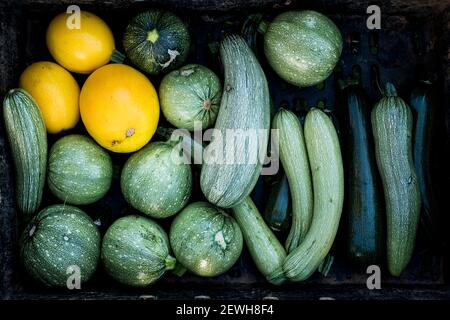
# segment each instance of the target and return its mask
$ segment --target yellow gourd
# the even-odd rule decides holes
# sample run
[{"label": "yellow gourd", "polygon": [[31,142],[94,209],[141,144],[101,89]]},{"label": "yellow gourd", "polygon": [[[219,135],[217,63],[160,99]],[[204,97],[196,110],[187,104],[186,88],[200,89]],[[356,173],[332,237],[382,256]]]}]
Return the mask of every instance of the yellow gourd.
[{"label": "yellow gourd", "polygon": [[121,64],[109,64],[98,69],[89,76],[82,88],[80,96],[80,109],[82,121],[90,135],[103,147],[114,152],[124,153],[136,151],[148,143],[156,130],[160,111],[158,97],[154,87],[151,83],[143,74],[131,67]]},{"label": "yellow gourd", "polygon": [[25,69],[20,77],[19,86],[27,91],[36,101],[42,113],[46,127],[48,132],[53,134],[65,130],[73,128],[77,123],[80,117],[79,110],[79,96],[80,90],[78,84],[70,73],[56,63],[45,61],[33,63]]},{"label": "yellow gourd", "polygon": [[102,19],[95,15],[85,11],[80,11],[79,28],[75,25],[71,24],[73,18],[71,14],[61,13],[52,20],[48,27],[46,36],[47,46],[54,59],[61,65],[70,71],[78,73],[87,74],[108,63],[115,49],[115,45],[113,35],[110,29]]}]

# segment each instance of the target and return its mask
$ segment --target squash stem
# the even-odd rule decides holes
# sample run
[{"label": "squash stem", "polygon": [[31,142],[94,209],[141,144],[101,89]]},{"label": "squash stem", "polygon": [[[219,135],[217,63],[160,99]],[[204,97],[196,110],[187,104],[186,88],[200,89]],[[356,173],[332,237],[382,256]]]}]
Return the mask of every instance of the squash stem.
[{"label": "squash stem", "polygon": [[257,30],[259,33],[264,34],[266,33],[268,28],[270,24],[270,22],[266,20],[263,19],[259,24]]},{"label": "squash stem", "polygon": [[385,93],[384,91],[385,96],[390,97],[395,97],[397,96],[397,92],[395,87],[392,83],[388,82],[387,81],[385,88]]},{"label": "squash stem", "polygon": [[156,28],[151,30],[147,33],[147,41],[151,42],[153,44],[158,40],[159,36],[158,30]]},{"label": "squash stem", "polygon": [[176,259],[173,257],[169,255],[168,255],[165,260],[165,264],[166,270],[172,270],[176,267],[177,263]]},{"label": "squash stem", "polygon": [[118,51],[119,50],[114,49],[114,50],[111,56],[110,61],[113,63],[123,63],[126,57],[125,55]]},{"label": "squash stem", "polygon": [[282,267],[281,265],[280,267],[276,269],[270,274],[266,276],[266,280],[271,283],[275,285],[280,285],[287,280]]},{"label": "squash stem", "polygon": [[187,270],[183,265],[178,262],[177,261],[176,265],[172,271],[172,273],[178,276],[179,277],[183,276]]},{"label": "squash stem", "polygon": [[323,261],[321,263],[318,268],[319,273],[320,273],[325,277],[327,276],[333,264],[334,260],[334,256],[330,255],[327,255]]}]

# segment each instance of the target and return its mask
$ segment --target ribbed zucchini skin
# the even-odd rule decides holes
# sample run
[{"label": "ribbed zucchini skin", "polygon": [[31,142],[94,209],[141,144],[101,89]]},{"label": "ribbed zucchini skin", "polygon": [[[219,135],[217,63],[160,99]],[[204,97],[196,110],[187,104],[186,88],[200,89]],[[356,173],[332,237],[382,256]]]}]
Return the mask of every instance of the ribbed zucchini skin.
[{"label": "ribbed zucchini skin", "polygon": [[375,146],[377,164],[382,180],[385,198],[387,219],[387,256],[389,272],[395,276],[399,276],[410,260],[414,247],[419,218],[420,206],[420,192],[412,154],[412,115],[411,111],[404,101],[398,96],[393,84],[387,83],[385,95],[375,106],[371,115]]},{"label": "ribbed zucchini skin", "polygon": [[24,214],[24,219],[29,220],[36,212],[40,205],[45,181],[47,158],[47,138],[45,125],[39,108],[35,101],[27,92],[22,89],[12,89],[6,94],[3,104],[3,113],[7,135],[10,146],[15,169],[15,182],[17,206],[20,212]]},{"label": "ribbed zucchini skin", "polygon": [[20,239],[20,255],[24,267],[33,278],[48,286],[66,287],[70,273],[67,273],[69,266],[78,266],[80,269],[81,283],[88,281],[96,269],[100,254],[101,237],[97,227],[89,216],[81,210],[75,207],[67,205],[52,205],[39,212],[30,222],[24,231]]},{"label": "ribbed zucchini skin", "polygon": [[[262,274],[269,278],[274,271],[281,267],[286,256],[285,250],[272,231],[268,228],[255,205],[249,196],[232,209],[235,218],[242,231],[245,243],[257,267]],[[281,279],[278,284],[282,282]]]},{"label": "ribbed zucchini skin", "polygon": [[419,82],[411,93],[410,104],[416,119],[414,131],[414,140],[413,155],[421,196],[423,209],[421,219],[422,224],[429,238],[437,242],[441,241],[442,234],[439,203],[437,197],[431,170],[432,165],[431,154],[433,148],[437,110],[439,107],[435,88],[430,82]]},{"label": "ribbed zucchini skin", "polygon": [[[231,143],[235,144],[236,155],[244,154],[248,160],[249,150],[242,138],[235,143],[233,139],[225,139],[228,129],[255,129],[257,134],[257,149],[255,155],[266,152],[270,125],[270,101],[268,87],[264,73],[250,48],[240,36],[230,35],[223,40],[220,47],[220,54],[225,72],[224,90],[218,115],[215,126],[217,132],[213,133],[212,140],[222,142],[225,158],[230,159],[230,155],[225,152]],[[208,201],[220,207],[230,208],[242,201],[253,189],[262,170],[262,163],[256,158],[253,164],[248,162],[242,163],[211,163],[214,158],[211,154],[217,145],[212,141],[205,150],[205,160],[202,167],[200,182],[201,188]],[[261,135],[259,129],[266,129]],[[216,133],[221,132],[222,137]]]},{"label": "ribbed zucchini skin", "polygon": [[295,248],[299,246],[305,237],[310,227],[313,211],[313,198],[309,162],[303,135],[303,129],[299,120],[295,114],[288,110],[281,108],[275,116],[272,125],[274,129],[278,129],[279,141],[279,153],[282,164],[288,179],[292,202],[292,222],[290,231],[285,246],[288,252],[292,252]]},{"label": "ribbed zucchini skin", "polygon": [[344,194],[344,187],[343,166],[340,147],[337,133],[330,118],[321,110],[313,108],[307,114],[304,127],[305,141],[310,163],[314,196],[314,206],[311,226],[303,242],[287,256],[282,268],[273,273],[272,281],[277,282],[285,276],[294,281],[304,280],[313,274],[330,250],[336,235],[342,211]]},{"label": "ribbed zucchini skin", "polygon": [[384,236],[384,202],[381,183],[378,172],[376,163],[370,115],[370,111],[365,93],[359,85],[351,85],[343,90],[341,105],[344,133],[344,156],[346,189],[344,203],[344,211],[347,216],[347,233],[346,250],[350,260],[357,264],[365,266],[379,262],[384,252],[385,243]]}]

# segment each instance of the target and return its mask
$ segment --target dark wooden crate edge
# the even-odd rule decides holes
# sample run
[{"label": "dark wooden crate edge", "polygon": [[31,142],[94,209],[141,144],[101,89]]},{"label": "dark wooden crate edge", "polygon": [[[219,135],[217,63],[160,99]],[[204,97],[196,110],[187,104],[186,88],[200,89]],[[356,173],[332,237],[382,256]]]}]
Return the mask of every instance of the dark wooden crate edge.
[{"label": "dark wooden crate edge", "polygon": [[450,300],[450,286],[424,286],[416,287],[406,286],[398,287],[387,286],[377,290],[370,290],[362,286],[346,285],[333,285],[329,286],[306,286],[296,289],[280,287],[260,287],[236,286],[225,289],[221,288],[208,288],[200,287],[156,289],[149,287],[142,292],[125,294],[115,292],[107,293],[88,291],[59,293],[61,294],[21,293],[4,295],[3,299],[10,300],[200,300],[204,299],[219,300],[298,300],[306,301],[325,300]]},{"label": "dark wooden crate edge", "polygon": [[[14,287],[13,257],[10,252],[16,252],[17,227],[16,214],[13,203],[13,196],[8,144],[6,140],[2,121],[0,121],[0,282],[0,297],[8,299],[142,299],[146,296],[141,294],[131,295],[125,295],[112,293],[86,292],[71,295],[45,294],[27,294],[16,291]],[[153,295],[169,299],[182,298],[189,299],[207,292],[213,299],[224,299],[229,298],[238,291],[240,299],[263,298],[267,295],[276,292],[281,299],[303,299],[310,300],[324,296],[331,295],[344,299],[400,299],[404,298],[419,299],[450,299],[450,286],[430,286],[409,288],[391,287],[381,291],[371,291],[367,294],[368,290],[346,285],[338,285],[330,287],[321,287],[312,288],[308,287],[305,291],[293,288],[272,290],[266,287],[260,288],[241,287],[234,290],[212,289],[199,290],[195,289],[186,289],[181,295],[179,290],[170,291],[161,289],[155,290]],[[15,83],[18,77],[17,65],[20,45],[19,44],[20,35],[15,32],[20,21],[20,10],[16,9],[0,7],[0,22],[1,26],[0,39],[0,48],[6,48],[6,50],[0,50],[0,63],[3,69],[0,75],[0,93],[3,98],[11,83]],[[442,15],[441,58],[445,80],[446,105],[449,106],[450,78],[450,33],[450,9],[447,9]],[[447,137],[450,137],[450,108],[446,114]],[[450,144],[447,139],[447,151],[449,151]],[[446,179],[450,182],[450,177]]]}]

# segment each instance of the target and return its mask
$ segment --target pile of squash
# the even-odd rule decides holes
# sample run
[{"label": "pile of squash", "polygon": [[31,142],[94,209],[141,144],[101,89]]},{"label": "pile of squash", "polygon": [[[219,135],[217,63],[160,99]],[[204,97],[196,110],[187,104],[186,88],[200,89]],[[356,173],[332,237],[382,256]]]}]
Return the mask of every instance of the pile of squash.
[{"label": "pile of squash", "polygon": [[[145,286],[158,281],[169,269],[180,275],[187,270],[200,276],[213,277],[228,271],[239,258],[245,242],[257,267],[270,283],[279,284],[287,280],[300,281],[309,278],[327,257],[336,236],[344,202],[344,168],[339,138],[332,120],[324,111],[314,108],[309,111],[303,125],[293,112],[281,108],[271,119],[269,87],[261,64],[245,40],[240,35],[227,35],[220,44],[220,56],[224,71],[223,80],[207,67],[197,64],[185,64],[190,52],[190,35],[184,22],[170,11],[148,10],[137,15],[129,23],[122,37],[125,55],[117,51],[113,35],[107,24],[95,14],[81,11],[78,26],[68,25],[69,14],[61,13],[50,22],[46,36],[47,47],[54,61],[39,61],[28,66],[20,76],[19,87],[8,92],[4,100],[3,114],[15,168],[16,203],[20,217],[27,225],[20,238],[20,257],[25,268],[34,279],[50,286],[67,286],[70,273],[77,268],[83,283],[91,278],[101,260],[108,275],[124,285]],[[420,192],[411,155],[411,112],[389,83],[384,97],[375,107],[372,117],[376,154],[387,202],[387,246],[389,269],[393,275],[399,275],[410,259],[414,245],[420,206]],[[264,28],[264,55],[272,69],[286,82],[303,87],[316,85],[326,79],[339,61],[343,46],[341,33],[330,19],[315,11],[291,11],[280,14]],[[292,212],[292,222],[283,228],[290,229],[285,245],[281,244],[266,213],[264,220],[250,197],[263,168],[262,161],[227,164],[205,160],[201,166],[200,187],[205,200],[190,203],[194,181],[189,156],[178,151],[180,144],[200,150],[214,160],[214,143],[229,130],[261,130],[255,144],[258,155],[267,153],[271,128],[277,131],[280,160],[287,178],[281,192],[291,194],[283,210]],[[120,172],[120,184],[124,200],[140,214],[121,217],[113,222],[102,238],[96,224],[86,213],[76,207],[91,204],[103,198],[110,188],[114,174],[111,152],[131,154]],[[214,128],[209,146],[198,143],[187,134],[178,139],[168,135],[166,141],[155,141],[154,136],[160,122],[160,111],[171,125],[189,132]],[[40,209],[45,183],[61,203]],[[157,220],[174,217],[170,230],[164,230]],[[379,203],[373,195],[361,210],[369,210]],[[46,135],[62,135],[49,149]],[[157,90],[150,80],[157,75],[164,76]],[[378,183],[370,174],[360,184]],[[366,166],[375,166],[375,159],[370,158]],[[372,135],[368,123],[363,133]],[[242,144],[240,152],[248,152]]]}]

